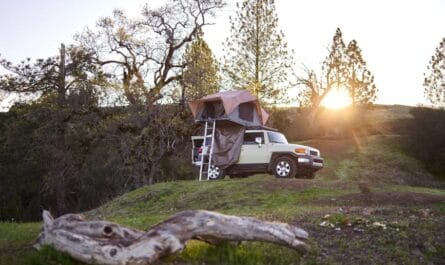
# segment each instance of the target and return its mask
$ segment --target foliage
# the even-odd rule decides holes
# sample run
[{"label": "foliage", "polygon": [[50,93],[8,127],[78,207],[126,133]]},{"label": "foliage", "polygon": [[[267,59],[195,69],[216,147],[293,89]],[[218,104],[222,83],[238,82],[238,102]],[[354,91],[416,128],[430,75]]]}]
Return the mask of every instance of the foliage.
[{"label": "foliage", "polygon": [[28,119],[23,119],[24,107],[16,107],[15,110],[8,113],[0,113],[0,162],[0,170],[2,176],[0,179],[0,219],[5,220],[29,220],[40,214],[39,209],[41,204],[40,194],[40,190],[46,168],[46,154],[39,153],[37,149],[33,144],[34,141],[33,132],[39,125],[43,117],[38,114]]},{"label": "foliage", "polygon": [[298,99],[302,107],[308,107],[317,108],[329,92],[334,89],[341,89],[346,81],[347,64],[346,55],[346,47],[343,40],[341,31],[338,27],[332,39],[332,43],[328,55],[323,62],[321,71],[319,76],[314,70],[305,69],[306,73],[306,77],[299,77],[298,84],[303,85],[303,89],[299,92]]},{"label": "foliage", "polygon": [[353,40],[350,41],[346,50],[347,60],[347,80],[346,82],[350,96],[352,100],[352,105],[365,105],[372,104],[376,99],[377,88],[374,83],[374,77],[368,69],[367,70],[366,63],[362,57],[361,50],[357,45],[357,41]]},{"label": "foliage", "polygon": [[355,40],[350,41],[347,47],[344,42],[341,30],[338,27],[333,38],[331,46],[329,50],[329,54],[323,62],[321,72],[317,75],[316,70],[305,69],[305,75],[298,78],[298,84],[302,87],[298,95],[298,100],[301,107],[310,107],[314,109],[318,108],[330,91],[346,89],[350,96],[353,105],[368,105],[373,103],[376,98],[377,89],[374,83],[374,77],[368,69],[364,60],[361,54],[361,50],[358,46]]},{"label": "foliage", "polygon": [[328,91],[334,87],[338,89],[346,82],[347,72],[347,60],[346,47],[343,38],[341,30],[337,28],[333,38],[330,50],[328,55],[323,63],[322,70],[323,75],[326,80],[326,90]]},{"label": "foliage", "polygon": [[297,84],[300,88],[297,95],[297,101],[300,108],[314,108],[319,105],[319,97],[321,93],[321,89],[319,86],[319,81],[316,74],[314,70],[310,70],[307,68],[305,68],[305,76],[299,76],[298,79]]},{"label": "foliage", "polygon": [[[51,210],[57,215],[89,209],[117,195],[145,184],[191,176],[178,171],[191,172],[182,161],[186,157],[179,157],[178,168],[171,168],[167,161],[177,156],[176,149],[183,151],[182,145],[190,138],[192,123],[183,105],[162,105],[157,101],[163,97],[168,97],[168,87],[181,78],[181,71],[185,66],[181,56],[187,44],[192,41],[223,4],[221,0],[171,0],[158,9],[143,8],[143,17],[136,19],[128,18],[122,11],[116,10],[112,16],[100,20],[95,31],[89,29],[77,36],[78,46],[61,46],[60,55],[32,63],[28,60],[16,65],[2,59],[0,64],[10,72],[0,77],[0,89],[22,93],[40,93],[39,100],[27,106],[17,106],[2,117],[0,141],[1,170],[7,174],[0,179],[1,212],[0,219],[36,220],[41,206]],[[125,104],[129,107],[111,107],[112,103]],[[119,101],[122,92],[127,100],[113,102],[116,97]]]},{"label": "foliage", "polygon": [[[278,126],[283,133],[287,136],[288,140],[293,141],[313,139],[347,139],[360,136],[364,136],[384,134],[400,134],[405,135],[411,131],[410,126],[412,118],[410,111],[411,107],[407,106],[395,105],[388,106],[384,105],[375,105],[371,106],[358,106],[354,108],[347,108],[335,110],[321,107],[316,111],[316,122],[311,124],[314,110],[307,108],[277,108],[275,112],[268,110],[271,115],[270,119],[273,126]],[[278,119],[278,123],[274,122]]]},{"label": "foliage", "polygon": [[191,119],[187,119],[191,114],[183,110],[183,106],[171,106],[154,105],[150,109],[146,110],[138,108],[130,113],[128,117],[123,118],[121,130],[124,132],[121,148],[122,157],[126,165],[130,167],[135,173],[137,186],[154,184],[154,182],[163,180],[161,176],[157,176],[162,160],[173,154],[177,146],[181,145],[188,140],[185,136],[191,135]]},{"label": "foliage", "polygon": [[410,126],[411,132],[407,140],[407,146],[413,155],[423,162],[427,169],[434,174],[445,180],[445,165],[443,162],[445,159],[445,140],[444,136],[445,126],[445,110],[424,108],[414,108],[410,111],[414,117]]},{"label": "foliage", "polygon": [[[188,119],[189,113],[182,111],[182,107],[156,105],[157,110],[152,109],[132,108],[125,109],[113,108],[103,109],[92,106],[74,107],[69,105],[59,106],[49,98],[45,101],[28,106],[16,106],[7,113],[1,115],[0,140],[0,151],[2,178],[0,178],[0,219],[33,220],[39,218],[41,206],[50,209],[57,214],[82,211],[96,206],[122,193],[143,185],[162,181],[194,177],[187,155],[178,156],[177,152],[190,152],[184,142],[188,142],[192,122]],[[171,167],[170,161],[174,156],[178,167]]]},{"label": "foliage", "polygon": [[440,107],[445,107],[445,38],[443,38],[439,45],[436,49],[435,53],[432,57],[427,68],[427,72],[423,74],[425,76],[423,85],[425,90],[424,89],[425,97],[434,105]]},{"label": "foliage", "polygon": [[[244,242],[238,245],[224,244],[216,247],[201,242],[191,241],[180,255],[161,261],[166,264],[291,264],[295,262],[304,264],[371,263],[385,264],[389,261],[406,264],[440,263],[445,258],[443,248],[445,211],[443,182],[434,179],[431,185],[424,185],[429,175],[422,164],[404,150],[403,136],[381,136],[361,137],[353,139],[315,139],[301,143],[319,148],[327,164],[314,180],[276,179],[270,176],[262,175],[241,179],[235,179],[212,182],[182,181],[160,183],[140,188],[111,200],[99,208],[86,213],[87,218],[96,219],[101,218],[141,229],[147,229],[179,211],[189,209],[207,209],[229,214],[253,216],[267,220],[291,222],[303,226],[309,233],[312,250],[304,257],[300,257],[295,251],[279,246],[262,243]],[[38,253],[31,249],[32,243],[39,233],[39,224],[0,223],[0,264],[77,264],[49,247]],[[405,106],[402,113],[400,109],[382,112],[377,109],[373,115],[374,120],[378,117],[387,119],[392,115],[395,120],[405,116]],[[118,117],[129,114],[125,109],[113,109],[113,115],[107,117],[119,122]],[[368,194],[360,193],[360,185],[365,181],[372,191]],[[119,142],[120,136],[110,136],[103,140],[108,143]],[[372,222],[386,223],[386,229],[373,227]],[[335,229],[319,225],[326,220],[335,225]],[[176,168],[179,161],[169,164],[169,169]],[[101,187],[93,184],[92,188],[99,192]],[[191,158],[184,151],[188,164]],[[420,185],[438,188],[417,187]],[[406,238],[416,238],[415,242]],[[101,148],[110,148],[107,144]],[[354,145],[356,139],[359,143]]]},{"label": "foliage", "polygon": [[147,4],[142,12],[142,18],[131,19],[127,17],[122,10],[115,10],[112,17],[101,18],[97,24],[97,30],[87,29],[82,33],[76,36],[79,45],[92,52],[95,61],[108,73],[114,75],[116,82],[121,82],[122,91],[127,103],[133,104],[152,104],[166,96],[162,90],[181,79],[181,72],[186,66],[181,59],[181,54],[184,50],[187,43],[189,43],[195,38],[202,27],[209,24],[208,20],[223,4],[221,0],[171,0],[159,8],[151,9]]},{"label": "foliage", "polygon": [[288,128],[290,123],[291,124],[296,120],[292,120],[289,116],[289,109],[275,107],[267,110],[270,116],[268,122],[268,126],[269,126],[276,129],[281,132],[285,132],[286,128]]},{"label": "foliage", "polygon": [[220,83],[220,78],[218,72],[218,65],[216,60],[213,55],[211,50],[203,38],[202,34],[199,34],[196,40],[191,43],[187,48],[184,57],[186,65],[182,75],[181,85],[182,89],[181,98],[183,101],[197,99],[209,94],[217,93]]},{"label": "foliage", "polygon": [[[17,106],[4,115],[5,119],[2,123],[2,143],[1,154],[5,156],[5,175],[1,181],[5,183],[0,188],[4,203],[0,218],[14,218],[20,220],[34,220],[40,213],[40,207],[44,206],[53,210],[57,213],[89,207],[96,204],[107,197],[102,193],[106,187],[90,194],[85,194],[89,187],[84,181],[88,179],[97,181],[106,176],[91,176],[81,170],[86,167],[91,166],[90,162],[96,162],[96,159],[89,159],[90,152],[97,136],[97,123],[100,118],[95,107],[89,107],[73,105],[58,105],[53,97],[45,97],[42,102],[29,106]],[[79,199],[84,199],[83,205],[79,203]],[[108,156],[104,153],[99,157],[103,158]],[[90,196],[94,197],[92,201],[87,200]],[[70,95],[71,100],[74,95]]]},{"label": "foliage", "polygon": [[246,89],[248,89],[264,103],[286,102],[287,98],[286,90],[289,86],[288,79],[293,62],[292,55],[288,50],[282,31],[278,31],[278,18],[275,9],[275,4],[274,0],[244,0],[241,5],[237,4],[238,9],[235,17],[231,17],[231,36],[224,42],[225,52],[223,70],[232,87]]},{"label": "foliage", "polygon": [[[0,77],[0,90],[19,93],[28,96],[33,93],[37,93],[42,96],[52,93],[57,95],[58,103],[63,103],[69,97],[73,95],[86,94],[93,94],[98,92],[96,86],[104,84],[106,77],[96,64],[93,63],[91,55],[84,49],[74,46],[69,46],[67,50],[62,43],[60,50],[60,55],[43,59],[38,59],[35,63],[31,63],[30,57],[16,65],[4,59],[0,60],[0,65],[4,67],[8,72]],[[83,97],[75,97],[79,99]]]},{"label": "foliage", "polygon": [[[207,209],[229,214],[251,216],[271,221],[283,221],[299,225],[309,232],[311,251],[304,257],[299,256],[294,250],[281,246],[255,242],[244,242],[240,244],[223,244],[216,246],[191,240],[181,254],[160,261],[163,264],[326,264],[368,262],[382,264],[389,260],[398,263],[409,264],[423,264],[425,260],[437,263],[444,259],[443,245],[444,205],[443,200],[445,193],[444,189],[421,188],[413,186],[396,185],[368,182],[372,192],[364,197],[358,187],[361,182],[346,180],[329,181],[325,178],[317,178],[313,180],[276,179],[263,175],[249,178],[214,182],[178,181],[166,183],[160,183],[135,190],[111,201],[99,208],[86,213],[88,220],[101,218],[139,229],[147,229],[177,212],[186,209]],[[28,247],[39,233],[39,224],[18,224],[0,223],[0,230],[6,239],[5,243],[0,246],[0,260],[7,264],[50,264],[54,263],[71,264],[69,259],[49,248],[41,252],[35,252]],[[391,151],[390,138],[384,141],[372,141],[370,145],[377,145],[376,150],[382,147],[390,147],[384,151]],[[343,156],[339,158],[337,153],[332,153],[327,159],[338,159],[339,164],[350,157]],[[371,224],[375,221],[386,224],[387,229],[376,228]],[[335,228],[319,226],[325,220],[334,224]],[[364,167],[354,168],[358,174]],[[415,243],[406,238],[417,238]],[[363,164],[371,169],[374,165]],[[425,247],[429,244],[435,247]]]}]

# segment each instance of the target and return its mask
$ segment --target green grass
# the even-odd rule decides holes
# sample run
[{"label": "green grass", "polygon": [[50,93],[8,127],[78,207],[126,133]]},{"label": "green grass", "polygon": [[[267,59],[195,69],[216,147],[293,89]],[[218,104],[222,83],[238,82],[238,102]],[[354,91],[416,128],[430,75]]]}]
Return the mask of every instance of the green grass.
[{"label": "green grass", "polygon": [[271,217],[286,221],[290,220],[301,212],[316,211],[317,207],[308,207],[307,202],[313,199],[328,196],[335,196],[355,192],[356,188],[347,188],[337,189],[317,187],[319,181],[312,181],[305,187],[292,187],[301,181],[292,179],[278,180],[266,175],[260,175],[245,179],[240,179],[211,182],[181,181],[170,183],[162,183],[145,187],[129,193],[114,200],[97,209],[86,214],[90,216],[97,216],[143,229],[158,222],[168,216],[179,211],[189,209],[205,209],[229,214],[265,217],[266,213],[270,213]]},{"label": "green grass", "polygon": [[0,226],[0,249],[4,250],[8,249],[12,249],[26,245],[30,246],[32,241],[36,238],[35,235],[39,233],[40,227],[40,223],[15,223],[3,222]]},{"label": "green grass", "polygon": [[[228,180],[213,182],[182,181],[158,184],[141,188],[117,198],[101,207],[87,213],[87,217],[105,219],[140,229],[146,229],[173,214],[179,211],[189,209],[201,209],[212,210],[228,214],[253,216],[267,220],[277,220],[291,222],[298,216],[302,216],[306,214],[326,211],[331,207],[308,204],[311,200],[327,196],[331,197],[355,192],[355,189],[334,189],[317,187],[318,181],[311,181],[307,187],[292,186],[301,182],[295,179],[283,180],[277,180],[270,176],[261,175],[246,179]],[[296,264],[300,257],[297,252],[286,248],[265,243],[249,242],[236,246],[228,244],[215,247],[201,242],[191,241],[185,250],[175,259],[194,264],[272,264]],[[25,249],[26,254],[16,260],[6,253],[2,255],[5,262],[1,263],[20,264],[45,264],[45,262],[57,262],[54,264],[72,264],[72,260],[48,247],[39,253],[32,251],[30,243],[37,237],[39,230],[39,224],[18,224],[0,223],[0,231],[4,231],[1,245],[2,253],[11,243],[18,249]]]},{"label": "green grass", "polygon": [[278,246],[269,244],[253,242],[245,243],[238,245],[225,243],[212,246],[198,241],[191,241],[188,245],[185,251],[180,254],[175,260],[186,262],[190,264],[224,264],[239,265],[272,264],[298,264],[302,257],[296,252],[292,250]]},{"label": "green grass", "polygon": [[[445,189],[435,188],[443,185],[432,178],[415,159],[405,154],[401,148],[397,136],[375,136],[360,140],[360,149],[343,142],[336,152],[325,152],[327,167],[313,180],[277,179],[267,175],[259,175],[243,179],[236,179],[211,182],[183,181],[161,183],[141,188],[117,198],[96,209],[85,213],[88,218],[108,220],[139,229],[145,230],[177,212],[190,209],[205,209],[227,214],[251,216],[266,220],[296,223],[309,231],[311,251],[303,258],[296,252],[288,248],[265,243],[245,242],[239,245],[225,244],[214,246],[194,240],[190,241],[183,252],[161,262],[169,264],[377,264],[391,263],[398,264],[421,264],[430,262],[439,264],[445,260],[443,249],[445,236],[445,202],[412,206],[405,204],[366,205],[366,194],[362,194],[357,185],[364,182],[368,184],[373,194],[388,193],[396,195],[400,193],[414,193],[420,196],[445,196]],[[39,252],[32,250],[32,245],[39,232],[39,223],[0,223],[0,264],[60,264],[64,265],[79,264],[67,256],[47,247]],[[388,223],[388,229],[384,230],[371,226],[374,221]],[[346,196],[359,196],[365,200],[359,203],[349,200],[341,200]],[[319,225],[323,220],[327,220],[341,230]],[[334,146],[340,142],[318,142],[320,146]],[[317,141],[309,141],[305,143],[318,147]],[[364,230],[356,233],[354,228]],[[322,218],[327,214],[331,215],[326,219]],[[368,220],[363,223],[356,220]]]},{"label": "green grass", "polygon": [[[437,179],[426,170],[423,164],[405,152],[403,145],[403,136],[393,135],[377,135],[366,137],[359,137],[353,140],[309,140],[302,143],[314,146],[320,146],[321,155],[325,154],[325,159],[326,169],[319,173],[319,178],[327,180],[362,181],[366,181],[371,183],[404,185],[430,187],[445,187],[444,182],[438,182]],[[338,151],[329,149],[327,156],[322,148],[334,144],[339,146]]]},{"label": "green grass", "polygon": [[33,245],[40,231],[40,223],[10,223],[2,222],[0,225],[0,264],[27,264],[32,265],[61,264],[68,265],[80,263],[74,261],[66,255],[57,251],[50,247],[46,246],[40,251],[38,252],[33,249]]}]

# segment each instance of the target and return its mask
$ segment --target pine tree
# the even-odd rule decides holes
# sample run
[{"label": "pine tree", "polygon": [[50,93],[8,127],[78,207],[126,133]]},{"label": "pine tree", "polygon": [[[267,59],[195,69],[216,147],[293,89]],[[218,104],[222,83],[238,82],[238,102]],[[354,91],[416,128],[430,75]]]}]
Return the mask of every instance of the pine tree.
[{"label": "pine tree", "polygon": [[354,39],[348,45],[346,52],[347,58],[347,85],[353,106],[360,105],[365,105],[370,104],[374,102],[376,98],[377,89],[374,83],[374,77],[371,73],[367,68],[366,63],[362,57],[361,50]]},{"label": "pine tree", "polygon": [[306,69],[306,76],[300,77],[298,79],[298,84],[302,85],[303,87],[298,96],[298,99],[302,107],[310,107],[316,110],[328,93],[334,89],[342,89],[346,83],[347,77],[347,62],[346,47],[343,40],[341,30],[337,28],[332,40],[332,43],[328,55],[323,62],[321,72],[318,76],[314,70]]},{"label": "pine tree", "polygon": [[322,70],[324,78],[326,83],[325,86],[328,91],[334,88],[338,89],[346,83],[347,75],[347,60],[346,47],[344,43],[341,31],[339,28],[337,28],[328,55],[323,63]]},{"label": "pine tree", "polygon": [[425,78],[423,83],[425,96],[432,104],[438,107],[445,107],[445,38],[443,38],[431,59],[427,68],[427,73],[424,73]]},{"label": "pine tree", "polygon": [[200,33],[195,41],[187,47],[184,57],[187,66],[186,67],[182,75],[181,85],[182,89],[181,96],[183,101],[188,100],[197,99],[209,94],[216,93],[218,90],[220,82],[220,78],[218,72],[218,65],[216,60],[213,55],[211,50],[203,38],[202,33]]},{"label": "pine tree", "polygon": [[314,70],[306,69],[306,76],[298,77],[298,84],[302,85],[298,98],[301,106],[308,107],[317,108],[330,91],[335,90],[347,90],[351,97],[351,101],[353,105],[364,105],[373,103],[376,98],[377,89],[374,83],[374,77],[368,69],[364,60],[361,54],[361,50],[358,46],[356,41],[352,40],[346,48],[341,31],[338,27],[333,38],[329,53],[325,60],[323,61],[321,74],[317,75]]},{"label": "pine tree", "polygon": [[241,5],[237,4],[238,10],[235,17],[231,17],[231,35],[224,44],[224,50],[226,54],[224,58],[223,70],[228,82],[235,88],[247,88],[264,103],[273,103],[285,101],[286,91],[289,84],[288,79],[288,75],[291,70],[293,58],[290,52],[288,51],[283,32],[278,30],[278,18],[276,13],[274,0],[244,0]]}]

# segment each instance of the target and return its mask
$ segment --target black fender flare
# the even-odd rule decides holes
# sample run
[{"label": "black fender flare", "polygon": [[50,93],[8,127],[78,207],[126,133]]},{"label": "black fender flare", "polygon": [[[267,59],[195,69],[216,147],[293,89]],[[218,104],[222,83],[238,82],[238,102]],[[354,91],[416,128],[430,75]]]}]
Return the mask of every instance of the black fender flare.
[{"label": "black fender flare", "polygon": [[297,165],[298,165],[298,155],[292,152],[273,152],[271,156],[267,170],[270,172],[272,171],[273,165],[278,157],[285,156],[290,157],[294,159]]}]

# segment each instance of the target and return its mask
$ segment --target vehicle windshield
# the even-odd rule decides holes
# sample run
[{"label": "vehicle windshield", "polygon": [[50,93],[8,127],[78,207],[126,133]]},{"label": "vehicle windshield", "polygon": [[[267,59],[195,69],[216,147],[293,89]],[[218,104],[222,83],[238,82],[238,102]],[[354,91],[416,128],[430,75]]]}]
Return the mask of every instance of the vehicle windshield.
[{"label": "vehicle windshield", "polygon": [[286,138],[283,134],[274,132],[268,132],[268,134],[269,142],[271,143],[288,144],[288,142]]}]

